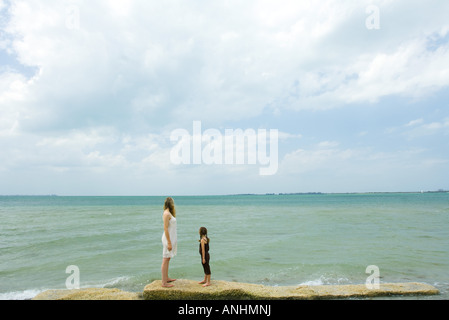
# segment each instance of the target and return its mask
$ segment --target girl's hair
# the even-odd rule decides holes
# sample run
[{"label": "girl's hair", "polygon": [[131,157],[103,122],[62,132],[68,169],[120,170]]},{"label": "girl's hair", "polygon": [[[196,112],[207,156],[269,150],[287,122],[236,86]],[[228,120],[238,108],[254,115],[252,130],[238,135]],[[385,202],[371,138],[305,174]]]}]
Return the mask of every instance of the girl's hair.
[{"label": "girl's hair", "polygon": [[164,204],[164,210],[168,209],[173,216],[174,217],[176,217],[176,211],[174,203],[174,201],[171,197],[167,197]]},{"label": "girl's hair", "polygon": [[205,227],[200,227],[199,232],[200,236],[200,240],[198,241],[200,242],[202,237],[206,237],[207,241],[208,244],[210,241],[210,240],[207,236],[207,228]]}]

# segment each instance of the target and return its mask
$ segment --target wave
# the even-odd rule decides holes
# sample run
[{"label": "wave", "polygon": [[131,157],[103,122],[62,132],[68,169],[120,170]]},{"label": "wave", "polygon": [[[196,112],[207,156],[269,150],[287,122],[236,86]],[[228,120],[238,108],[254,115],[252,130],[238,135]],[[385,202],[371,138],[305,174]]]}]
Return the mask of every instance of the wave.
[{"label": "wave", "polygon": [[30,300],[40,293],[45,291],[47,290],[37,289],[27,289],[29,290],[20,291],[8,292],[4,293],[0,293],[0,300]]},{"label": "wave", "polygon": [[[0,300],[30,300],[39,294],[43,292],[51,289],[28,289],[21,291],[15,291],[0,293]],[[96,282],[87,283],[79,289],[96,288],[113,288],[117,287],[126,286],[132,279],[132,277],[125,276],[121,276],[116,278],[110,279],[102,283],[94,283]],[[54,289],[63,290],[66,288],[51,288]]]},{"label": "wave", "polygon": [[131,282],[132,278],[131,276],[122,276],[108,280],[103,284],[100,286],[106,288],[110,287],[114,287],[120,285],[126,284],[130,282]]},{"label": "wave", "polygon": [[336,277],[328,277],[323,275],[319,277],[319,278],[306,281],[299,284],[300,285],[314,286],[325,285],[334,285],[349,284],[349,279],[344,277],[334,278]]},{"label": "wave", "polygon": [[311,286],[315,286],[324,285],[324,283],[320,277],[319,279],[311,280],[300,283],[299,285]]}]

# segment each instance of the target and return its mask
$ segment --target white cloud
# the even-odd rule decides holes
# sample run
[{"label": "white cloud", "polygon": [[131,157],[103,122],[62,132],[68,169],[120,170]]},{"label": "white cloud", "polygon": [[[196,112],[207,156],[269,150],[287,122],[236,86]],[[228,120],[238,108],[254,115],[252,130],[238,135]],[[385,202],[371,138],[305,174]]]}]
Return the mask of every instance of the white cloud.
[{"label": "white cloud", "polygon": [[399,191],[403,190],[416,191],[429,186],[436,181],[442,181],[438,173],[446,167],[449,162],[447,158],[432,154],[428,149],[416,148],[406,148],[388,152],[366,147],[342,148],[335,146],[324,147],[317,145],[308,149],[299,149],[286,154],[281,161],[279,167],[279,176],[282,180],[284,186],[297,192],[317,191],[326,192],[350,192],[373,191]]},{"label": "white cloud", "polygon": [[4,106],[16,102],[25,100],[27,92],[27,87],[32,83],[29,81],[22,75],[18,73],[14,72],[5,72],[1,74],[0,81],[0,103]]},{"label": "white cloud", "polygon": [[[216,123],[259,116],[267,107],[278,113],[285,108],[331,108],[353,102],[371,102],[392,94],[411,96],[421,95],[449,85],[448,58],[448,44],[443,44],[435,51],[428,50],[426,40],[448,31],[448,25],[438,17],[419,34],[413,25],[407,38],[384,32],[380,38],[367,31],[363,24],[366,18],[365,8],[371,1],[352,1],[344,5],[329,1],[290,1],[280,6],[269,1],[216,3],[201,4],[178,2],[163,5],[152,1],[80,1],[76,3],[56,1],[18,1],[11,2],[10,17],[6,30],[12,38],[12,48],[22,64],[41,68],[34,82],[24,87],[22,92],[15,92],[27,98],[27,109],[35,109],[37,103],[45,103],[48,117],[31,111],[28,116],[37,118],[24,123],[23,127],[36,128],[42,120],[47,129],[51,123],[57,127],[56,123],[74,126],[66,121],[76,109],[78,125],[87,125],[83,118],[103,125],[101,114],[113,111],[121,116],[120,121],[132,121],[141,114],[148,123],[155,125],[164,113],[176,122],[198,118]],[[389,15],[403,15],[402,7],[395,2],[383,1],[378,4],[384,17],[384,25],[393,24]],[[67,23],[73,13],[67,9],[74,6],[79,11],[79,28],[68,28]],[[338,42],[344,40],[350,27],[354,28],[352,43],[345,49]],[[423,7],[415,3],[400,2],[411,10]],[[298,83],[298,87],[289,93],[287,89]],[[417,23],[428,23],[427,19],[418,19]],[[398,20],[398,31],[405,32]],[[6,75],[0,75],[4,81],[9,81]],[[384,43],[392,44],[387,49]]]},{"label": "white cloud", "polygon": [[408,127],[418,125],[422,123],[423,121],[423,120],[421,117],[420,119],[412,120],[404,126]]},{"label": "white cloud", "polygon": [[351,149],[338,149],[334,144],[320,143],[314,148],[308,150],[304,149],[299,149],[289,153],[284,156],[279,167],[279,173],[283,175],[308,173],[318,171],[324,171],[328,172],[329,169],[338,167],[345,163],[350,164],[356,157],[360,156],[361,150]]},{"label": "white cloud", "polygon": [[434,135],[449,135],[449,118],[447,117],[438,121],[426,122],[422,119],[419,119],[411,121],[402,128],[391,128],[392,132],[399,132],[403,135],[407,137],[408,139],[412,139]]},{"label": "white cloud", "polygon": [[320,142],[318,145],[319,148],[334,148],[338,146],[339,144],[339,142],[335,141],[322,141],[324,142]]},{"label": "white cloud", "polygon": [[[449,58],[447,1],[436,1],[440,7],[417,1],[377,1],[381,16],[381,30],[371,32],[365,28],[366,8],[372,1],[348,1],[343,4],[332,1],[286,1],[281,5],[271,1],[227,2],[103,0],[99,1],[17,0],[8,2],[0,1],[0,10],[9,11],[1,27],[0,48],[26,67],[36,68],[36,75],[28,77],[10,66],[0,67],[0,143],[3,168],[46,166],[52,170],[80,167],[133,172],[134,176],[161,173],[210,171],[209,167],[189,171],[169,165],[167,131],[177,127],[189,128],[193,120],[201,120],[215,128],[250,119],[260,119],[269,124],[272,116],[281,120],[287,110],[330,109],[353,103],[371,103],[390,95],[420,98],[449,86]],[[290,143],[294,151],[288,149],[283,164],[287,172],[305,172],[332,164],[331,159],[342,165],[352,160],[359,161],[365,151],[354,147],[343,148],[333,137],[326,137],[312,150],[299,149],[296,140],[303,139],[303,134],[293,134],[280,127],[279,139]],[[447,132],[447,119],[427,123],[421,117],[396,131],[410,130],[410,134]],[[243,167],[226,167],[219,172],[252,172]]]},{"label": "white cloud", "polygon": [[293,134],[285,132],[280,131],[279,133],[278,131],[278,137],[280,140],[293,139],[300,139],[304,136],[301,134]]},{"label": "white cloud", "polygon": [[434,52],[427,51],[425,41],[420,40],[416,41],[412,41],[398,48],[397,51],[391,54],[378,54],[358,73],[359,77],[348,96],[350,101],[375,101],[384,96],[396,94],[410,96],[420,96],[449,85],[449,70],[444,67],[449,65],[449,46],[447,45]]},{"label": "white cloud", "polygon": [[439,122],[431,122],[433,123],[423,125],[422,127],[429,130],[437,130],[442,128],[443,126],[443,124]]}]

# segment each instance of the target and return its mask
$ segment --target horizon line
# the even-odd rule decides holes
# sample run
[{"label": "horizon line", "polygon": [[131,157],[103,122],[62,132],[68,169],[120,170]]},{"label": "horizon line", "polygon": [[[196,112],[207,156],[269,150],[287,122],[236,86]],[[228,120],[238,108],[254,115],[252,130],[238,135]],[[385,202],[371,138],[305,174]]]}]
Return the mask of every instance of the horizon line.
[{"label": "horizon line", "polygon": [[[449,190],[443,189],[439,189],[435,190],[430,190],[408,191],[376,191],[354,192],[278,192],[256,193],[246,193],[224,194],[208,194],[174,195],[169,196],[174,197],[217,196],[230,196],[253,195],[313,195],[352,194],[381,194],[404,193],[449,193]],[[47,194],[2,194],[0,197],[21,197],[19,196],[28,197],[163,197],[168,195],[69,195]]]}]

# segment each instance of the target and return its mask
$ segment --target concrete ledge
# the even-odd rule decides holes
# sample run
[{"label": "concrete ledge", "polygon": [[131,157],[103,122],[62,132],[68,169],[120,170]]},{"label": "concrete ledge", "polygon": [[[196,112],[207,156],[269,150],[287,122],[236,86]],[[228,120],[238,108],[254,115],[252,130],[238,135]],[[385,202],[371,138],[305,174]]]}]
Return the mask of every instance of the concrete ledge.
[{"label": "concrete ledge", "polygon": [[210,287],[203,287],[196,281],[182,279],[178,279],[171,288],[162,288],[160,279],[145,286],[142,297],[146,300],[197,300],[201,299],[214,300],[225,300],[232,299],[237,300],[246,299],[257,300],[261,299],[265,300],[278,299],[330,299],[362,297],[374,297],[398,295],[435,295],[440,293],[435,287],[430,285],[421,283],[390,283],[380,284],[380,289],[368,289],[364,284],[358,285],[332,285],[310,286],[282,286],[276,287],[253,284],[212,280]]},{"label": "concrete ledge", "polygon": [[142,300],[142,295],[139,293],[128,292],[117,289],[93,288],[89,288],[85,289],[61,290],[48,290],[41,293],[34,297],[32,300]]},{"label": "concrete ledge", "polygon": [[212,280],[212,285],[208,287],[202,287],[197,281],[182,279],[178,279],[171,288],[162,288],[160,279],[145,286],[143,293],[128,292],[117,289],[92,288],[73,290],[48,290],[37,295],[33,300],[153,300],[263,300],[326,299],[379,297],[397,295],[436,295],[440,292],[433,286],[422,283],[388,283],[380,284],[380,288],[371,290],[366,288],[365,284],[357,285],[332,285],[310,286],[280,286],[276,287],[254,284]]}]

